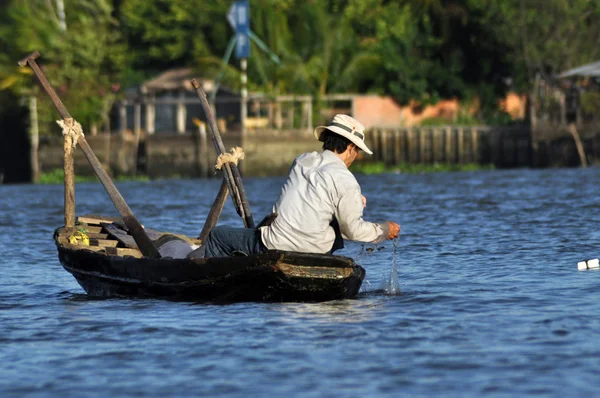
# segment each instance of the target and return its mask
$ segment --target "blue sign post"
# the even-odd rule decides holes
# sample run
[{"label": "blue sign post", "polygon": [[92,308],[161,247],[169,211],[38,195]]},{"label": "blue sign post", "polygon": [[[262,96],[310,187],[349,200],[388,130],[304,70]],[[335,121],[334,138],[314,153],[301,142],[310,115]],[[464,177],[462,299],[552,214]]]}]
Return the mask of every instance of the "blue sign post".
[{"label": "blue sign post", "polygon": [[244,136],[246,131],[247,107],[247,59],[250,54],[250,25],[249,0],[237,0],[232,5],[227,15],[227,19],[234,30],[236,35],[236,57],[240,59],[241,79],[241,94],[240,113],[241,135]]},{"label": "blue sign post", "polygon": [[250,42],[249,38],[250,32],[250,25],[249,0],[238,0],[233,3],[227,15],[227,18],[230,24],[236,33],[236,57],[240,59],[247,58],[250,56]]}]

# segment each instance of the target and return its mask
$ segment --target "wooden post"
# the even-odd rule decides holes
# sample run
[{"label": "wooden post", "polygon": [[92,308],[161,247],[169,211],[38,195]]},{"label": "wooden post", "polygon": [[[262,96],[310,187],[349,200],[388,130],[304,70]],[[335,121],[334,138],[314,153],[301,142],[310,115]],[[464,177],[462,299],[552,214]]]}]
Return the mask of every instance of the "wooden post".
[{"label": "wooden post", "polygon": [[73,144],[72,137],[68,135],[64,135],[64,220],[66,228],[74,228],[75,218],[75,198],[74,175],[74,167]]},{"label": "wooden post", "polygon": [[155,118],[156,106],[154,101],[154,97],[150,97],[152,98],[147,98],[146,107],[146,121],[145,119],[146,125],[146,130],[147,134],[151,135],[154,134],[155,130]]},{"label": "wooden post", "polygon": [[401,164],[401,145],[400,141],[401,137],[400,131],[398,129],[394,129],[393,132],[393,136],[394,158],[394,163],[396,166]]},{"label": "wooden post", "polygon": [[381,150],[383,158],[383,161],[385,165],[389,165],[391,163],[389,157],[389,142],[388,137],[389,135],[387,130],[383,129],[381,132]]},{"label": "wooden post", "polygon": [[133,173],[137,175],[138,153],[140,140],[141,130],[141,104],[137,102],[134,105],[134,149],[133,154],[134,152],[133,163]]},{"label": "wooden post", "polygon": [[124,134],[127,128],[127,111],[126,107],[127,103],[126,101],[121,101],[119,107],[119,120],[120,126],[119,126],[121,135],[122,134]]},{"label": "wooden post", "polygon": [[274,111],[273,113],[274,104],[271,102],[270,101],[267,107],[268,123],[268,127],[272,128],[275,124],[274,119]]},{"label": "wooden post", "polygon": [[425,134],[425,130],[424,128],[420,128],[416,131],[418,131],[419,143],[419,163],[425,163],[425,156],[426,150],[425,145],[426,145],[425,141],[426,137]]},{"label": "wooden post", "polygon": [[294,125],[295,107],[295,103],[293,100],[289,103],[288,110],[288,121],[289,127],[287,128],[294,129]]},{"label": "wooden post", "polygon": [[440,132],[438,128],[432,128],[431,130],[432,152],[431,161],[433,164],[437,163],[440,159],[439,153],[440,141],[441,135],[440,137]]},{"label": "wooden post", "polygon": [[480,159],[479,154],[479,132],[476,127],[472,127],[471,130],[471,142],[472,162],[478,164],[479,164]]},{"label": "wooden post", "polygon": [[282,129],[282,104],[280,99],[276,97],[276,103],[275,108],[276,106],[275,113],[275,125],[276,129]]},{"label": "wooden post", "polygon": [[572,122],[569,126],[569,130],[575,142],[579,156],[582,167],[586,168],[588,164],[582,142],[575,126]]},{"label": "wooden post", "polygon": [[461,164],[464,162],[464,131],[462,127],[459,127],[457,133],[457,141],[458,159],[458,163]]},{"label": "wooden post", "polygon": [[410,131],[406,128],[400,131],[401,148],[401,152],[402,162],[404,163],[408,163],[409,159],[408,137],[408,131]]},{"label": "wooden post", "polygon": [[448,165],[449,164],[453,161],[453,157],[452,155],[453,151],[452,144],[452,127],[448,127],[444,129],[444,145],[445,161]]},{"label": "wooden post", "polygon": [[38,115],[37,106],[37,99],[34,92],[29,98],[30,126],[30,156],[31,176],[31,180],[33,183],[37,183],[39,179],[39,160],[38,156],[39,140]]},{"label": "wooden post", "polygon": [[381,154],[379,142],[380,142],[380,130],[376,128],[373,131],[373,149],[372,149],[374,157],[376,161],[381,161],[382,159],[382,154]]},{"label": "wooden post", "polygon": [[415,133],[413,128],[409,128],[406,135],[407,139],[406,145],[407,151],[407,163],[411,164],[415,162],[413,154],[414,154],[414,137]]},{"label": "wooden post", "polygon": [[184,134],[186,129],[186,107],[184,102],[185,96],[185,92],[181,91],[178,98],[176,116],[176,128],[178,134]]}]

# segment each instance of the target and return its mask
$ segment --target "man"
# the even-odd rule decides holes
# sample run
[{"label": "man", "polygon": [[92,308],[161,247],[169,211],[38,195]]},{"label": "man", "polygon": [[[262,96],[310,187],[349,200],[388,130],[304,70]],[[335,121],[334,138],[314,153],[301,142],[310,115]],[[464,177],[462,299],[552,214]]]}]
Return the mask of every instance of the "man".
[{"label": "man", "polygon": [[348,169],[355,160],[360,149],[371,155],[372,153],[364,142],[364,126],[352,117],[338,113],[333,119],[330,125],[317,127],[314,132],[315,137],[323,143],[323,151],[303,154],[296,158],[291,168],[278,200],[272,210],[277,216],[271,224],[254,229],[218,227],[211,232],[201,248],[191,253],[189,257],[206,256],[228,256],[234,254],[255,254],[268,249],[312,253],[331,253],[344,245],[340,243],[342,237],[355,241],[376,243],[397,237],[401,227],[393,221],[378,223],[367,222],[362,219],[363,211],[366,201],[355,178]]}]

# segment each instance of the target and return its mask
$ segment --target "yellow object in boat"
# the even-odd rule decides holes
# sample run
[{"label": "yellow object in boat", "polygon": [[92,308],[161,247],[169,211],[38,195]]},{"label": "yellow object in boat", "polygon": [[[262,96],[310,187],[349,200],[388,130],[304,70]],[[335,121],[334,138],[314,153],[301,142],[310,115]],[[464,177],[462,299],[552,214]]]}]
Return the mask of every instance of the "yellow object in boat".
[{"label": "yellow object in boat", "polygon": [[79,231],[75,231],[72,235],[70,235],[68,239],[70,244],[78,245],[82,245],[89,246],[90,243],[89,238],[84,232],[77,230]]}]

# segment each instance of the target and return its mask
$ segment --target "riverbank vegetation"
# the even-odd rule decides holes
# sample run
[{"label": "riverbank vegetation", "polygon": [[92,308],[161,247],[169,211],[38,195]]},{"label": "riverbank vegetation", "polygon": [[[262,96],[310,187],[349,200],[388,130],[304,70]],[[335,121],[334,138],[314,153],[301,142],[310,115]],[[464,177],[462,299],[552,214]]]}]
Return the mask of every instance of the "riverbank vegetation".
[{"label": "riverbank vegetation", "polygon": [[[310,94],[316,97],[338,93],[364,93],[390,95],[400,103],[432,103],[442,98],[457,98],[473,107],[474,124],[503,121],[497,102],[508,90],[527,93],[537,73],[551,75],[568,68],[600,58],[600,47],[591,44],[600,34],[600,2],[584,0],[506,1],[484,0],[454,1],[428,0],[251,0],[251,28],[282,61],[279,65],[253,43],[248,64],[249,90],[273,94]],[[8,92],[22,98],[36,96],[41,134],[60,134],[55,122],[56,113],[46,95],[33,84],[31,70],[15,65],[25,54],[39,49],[48,77],[74,117],[83,124],[85,130],[101,129],[113,102],[122,96],[125,90],[169,68],[191,66],[204,78],[215,78],[221,67],[221,61],[233,32],[226,19],[232,0],[55,0],[7,0],[0,6],[0,98]],[[223,84],[238,90],[240,79],[238,61],[233,61],[226,71]],[[6,106],[23,107],[26,101],[9,102]]]},{"label": "riverbank vegetation", "polygon": [[[60,184],[64,183],[64,169],[55,169],[48,172],[44,172],[40,174],[39,178],[38,183],[43,184]],[[148,181],[151,179],[147,176],[143,175],[131,176],[123,175],[113,177],[113,181]],[[96,176],[77,175],[76,173],[75,178],[75,183],[92,182],[97,182],[98,180]]]}]

